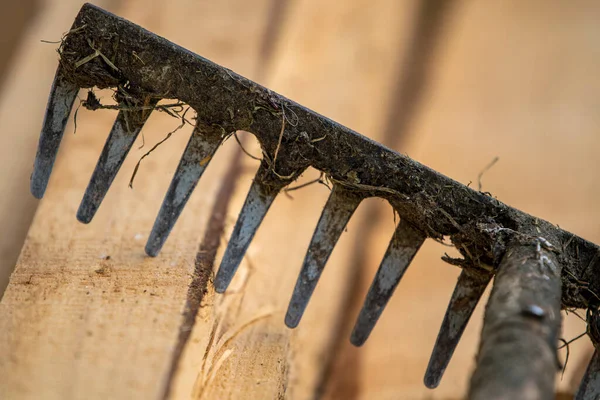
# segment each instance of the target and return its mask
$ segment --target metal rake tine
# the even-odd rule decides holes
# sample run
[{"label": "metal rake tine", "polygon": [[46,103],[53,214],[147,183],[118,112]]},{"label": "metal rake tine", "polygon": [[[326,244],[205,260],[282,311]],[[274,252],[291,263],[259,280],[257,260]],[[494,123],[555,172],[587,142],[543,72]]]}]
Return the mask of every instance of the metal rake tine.
[{"label": "metal rake tine", "polygon": [[595,350],[592,358],[589,363],[584,376],[577,392],[575,396],[575,400],[595,400],[600,398],[600,355],[597,349]]},{"label": "metal rake tine", "polygon": [[249,246],[265,215],[269,209],[278,193],[286,185],[279,182],[274,187],[272,182],[266,183],[261,177],[269,173],[267,165],[261,164],[252,184],[235,226],[214,281],[214,286],[217,293],[224,293],[232,280]]},{"label": "metal rake tine", "polygon": [[143,110],[120,110],[103,149],[89,183],[77,213],[77,218],[80,222],[89,223],[93,218],[124,161],[144,125],[151,113],[152,109],[159,100],[152,99]]},{"label": "metal rake tine", "polygon": [[414,228],[405,220],[401,219],[373,281],[351,335],[351,343],[359,347],[366,341],[405,272],[426,238],[424,234]]},{"label": "metal rake tine", "polygon": [[49,97],[35,160],[33,173],[31,177],[30,188],[31,193],[38,199],[42,198],[47,187],[48,182],[68,120],[70,114],[75,100],[79,91],[79,87],[75,84],[70,82],[65,78],[62,66],[58,66]]},{"label": "metal rake tine", "polygon": [[335,184],[324,208],[312,238],[287,311],[285,318],[285,324],[292,329],[298,325],[328,259],[334,247],[345,228],[349,220],[358,206],[362,198],[348,192],[339,185]]},{"label": "metal rake tine", "polygon": [[145,248],[146,253],[153,257],[157,256],[164,244],[193,191],[222,140],[220,133],[216,134],[208,128],[197,126],[192,133],[164,199]]},{"label": "metal rake tine", "polygon": [[427,387],[432,389],[438,386],[458,344],[470,318],[485,290],[494,275],[484,272],[479,273],[471,270],[464,269],[459,276],[458,281],[451,298],[440,329],[424,378],[424,382]]}]

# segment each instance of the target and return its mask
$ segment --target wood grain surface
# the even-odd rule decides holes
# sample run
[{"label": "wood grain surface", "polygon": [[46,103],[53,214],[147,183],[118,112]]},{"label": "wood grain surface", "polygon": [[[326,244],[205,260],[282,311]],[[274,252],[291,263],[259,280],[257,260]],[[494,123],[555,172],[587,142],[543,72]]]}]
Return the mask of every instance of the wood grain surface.
[{"label": "wood grain surface", "polygon": [[[432,392],[422,385],[423,374],[459,270],[439,260],[449,249],[429,240],[419,252],[366,345],[356,350],[347,344],[352,324],[395,226],[391,208],[374,198],[362,204],[336,247],[300,326],[290,331],[282,320],[304,255],[329,190],[320,184],[279,196],[257,234],[227,294],[216,295],[204,270],[206,230],[223,184],[239,150],[231,139],[216,154],[159,257],[147,258],[142,249],[191,130],[187,126],[142,162],[132,190],[126,187],[135,163],[145,151],[180,123],[167,115],[154,113],[144,130],[145,147],[135,146],[91,225],[77,223],[75,213],[115,115],[111,112],[79,110],[76,135],[69,124],[46,195],[30,223],[36,205],[26,189],[56,58],[52,45],[39,43],[39,39],[58,39],[69,26],[82,2],[46,0],[22,39],[0,97],[0,127],[6,144],[0,148],[0,184],[6,193],[0,202],[0,217],[9,230],[0,240],[4,271],[12,265],[28,229],[20,256],[0,305],[0,399],[152,398],[193,399],[456,399],[464,397],[481,329],[482,303],[471,322],[439,388]],[[392,133],[396,149],[461,182],[477,187],[479,173],[495,156],[500,159],[481,179],[482,189],[516,207],[553,222],[592,241],[600,242],[599,213],[595,203],[598,193],[599,104],[598,4],[590,1],[453,1],[439,21],[435,46],[425,47],[428,70],[414,78],[424,80],[410,107],[410,122],[392,127],[403,80],[416,58],[410,46],[422,33],[418,24],[423,8],[419,1],[224,0],[219,2],[184,0],[157,2],[134,0],[94,2],[168,39],[252,79],[380,142]],[[219,260],[258,163],[243,155],[237,179],[230,180],[231,203],[221,210],[225,227],[215,261]],[[558,389],[571,394],[591,352],[586,338],[573,344],[565,376]],[[366,236],[363,230],[369,207],[382,209],[383,220]],[[582,332],[585,324],[569,316],[562,333],[568,339]],[[349,267],[359,246],[366,255],[358,273]],[[260,154],[252,136],[242,133],[249,152]],[[103,102],[110,102],[111,92],[98,92]],[[316,171],[308,171],[301,182],[317,177]]]}]

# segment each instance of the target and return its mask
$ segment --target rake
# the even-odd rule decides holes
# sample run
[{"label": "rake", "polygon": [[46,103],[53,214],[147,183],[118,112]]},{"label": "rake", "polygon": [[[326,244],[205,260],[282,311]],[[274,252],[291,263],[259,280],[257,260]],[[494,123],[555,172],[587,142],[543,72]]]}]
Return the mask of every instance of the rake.
[{"label": "rake", "polygon": [[[496,276],[485,314],[476,368],[470,382],[469,399],[508,398],[544,399],[553,397],[555,376],[561,365],[557,355],[562,309],[587,308],[588,334],[596,347],[600,340],[600,326],[598,322],[600,247],[552,224],[511,207],[482,192],[474,190],[251,81],[182,48],[134,24],[86,3],[59,47],[60,61],[50,95],[31,179],[31,192],[37,199],[43,197],[71,109],[81,88],[115,88],[119,112],[76,215],[84,224],[91,221],[140,131],[160,100],[175,99],[192,107],[197,114],[194,130],[175,173],[144,250],[150,256],[157,256],[195,187],[218,147],[232,133],[242,129],[255,135],[264,153],[213,283],[218,294],[225,292],[263,219],[277,195],[309,167],[322,171],[332,184],[332,190],[317,225],[286,313],[285,324],[294,329],[301,319],[327,261],[347,223],[363,198],[378,197],[388,201],[401,218],[372,284],[351,336],[351,342],[358,346],[364,344],[412,260],[427,237],[439,241],[449,238],[463,258],[442,257],[445,261],[462,269],[445,315],[425,376],[426,387],[437,387],[472,314],[492,277]],[[600,353],[595,352],[578,393],[577,399],[597,399],[600,395]],[[87,105],[93,108],[93,98],[88,98]]]}]

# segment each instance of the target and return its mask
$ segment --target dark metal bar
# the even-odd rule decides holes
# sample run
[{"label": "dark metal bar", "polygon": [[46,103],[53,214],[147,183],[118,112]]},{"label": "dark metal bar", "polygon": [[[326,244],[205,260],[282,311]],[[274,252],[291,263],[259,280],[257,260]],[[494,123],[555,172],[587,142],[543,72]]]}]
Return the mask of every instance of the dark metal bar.
[{"label": "dark metal bar", "polygon": [[118,114],[98,161],[77,213],[77,217],[80,222],[89,223],[92,219],[99,207],[131,148],[151,113],[151,109],[157,102],[157,100],[150,100],[143,110],[121,110]]},{"label": "dark metal bar", "polygon": [[362,199],[349,193],[342,187],[335,185],[324,208],[312,238],[287,311],[285,318],[286,326],[293,328],[298,325],[327,262],[339,238],[343,232],[347,224]]},{"label": "dark metal bar", "polygon": [[595,350],[592,358],[589,363],[584,376],[575,397],[575,400],[596,400],[600,399],[600,353],[596,350]]},{"label": "dark metal bar", "polygon": [[459,276],[458,281],[453,293],[443,320],[427,369],[424,380],[425,385],[429,388],[437,388],[459,342],[472,314],[491,279],[493,275],[484,271],[476,271],[468,269],[464,269]]},{"label": "dark metal bar", "polygon": [[591,304],[587,311],[586,319],[587,325],[587,334],[595,348],[593,356],[589,363],[581,382],[575,397],[575,400],[595,400],[600,399],[600,354],[598,350],[600,347],[600,312],[598,311],[597,304]]},{"label": "dark metal bar", "polygon": [[392,296],[402,277],[426,238],[424,234],[417,230],[402,218],[395,232],[370,288],[351,335],[351,343],[358,347],[364,344],[384,310],[389,300]]},{"label": "dark metal bar", "polygon": [[214,281],[215,290],[219,293],[225,292],[240,264],[249,246],[251,241],[270,207],[279,192],[283,186],[273,187],[263,181],[260,177],[267,173],[268,168],[262,163],[252,184],[231,236],[220,266]]},{"label": "dark metal bar", "polygon": [[38,148],[34,165],[34,170],[31,178],[30,187],[31,192],[36,198],[41,199],[45,192],[48,182],[68,120],[70,114],[75,100],[79,91],[79,86],[66,78],[63,67],[59,65],[57,69],[49,97],[47,108],[39,141]]},{"label": "dark metal bar", "polygon": [[469,399],[476,400],[513,399],[542,400],[554,398],[554,389],[555,377],[559,367],[557,355],[557,344],[561,321],[561,266],[557,261],[554,247],[542,237],[532,242],[514,240],[510,245],[500,264],[485,315],[476,369],[470,381]]},{"label": "dark metal bar", "polygon": [[169,235],[198,182],[222,140],[220,134],[216,134],[208,128],[201,128],[199,124],[193,131],[164,199],[145,248],[146,252],[149,256],[157,256]]}]

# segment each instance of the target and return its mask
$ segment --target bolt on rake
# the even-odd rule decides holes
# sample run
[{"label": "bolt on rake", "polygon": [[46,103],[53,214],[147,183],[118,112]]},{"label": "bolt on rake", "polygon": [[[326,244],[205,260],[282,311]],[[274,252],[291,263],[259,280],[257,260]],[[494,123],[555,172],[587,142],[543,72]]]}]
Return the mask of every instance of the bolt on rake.
[{"label": "bolt on rake", "polygon": [[[388,201],[401,218],[365,300],[350,339],[358,347],[366,341],[407,268],[426,239],[450,239],[463,258],[442,257],[446,262],[462,267],[425,374],[425,384],[432,389],[438,385],[474,309],[492,278],[496,276],[485,316],[476,370],[471,381],[470,397],[488,399],[509,394],[521,399],[532,387],[538,398],[547,398],[553,393],[555,376],[558,369],[557,346],[561,320],[560,308],[585,308],[595,311],[600,304],[599,247],[550,223],[504,204],[486,193],[478,192],[253,82],[180,47],[136,25],[86,3],[59,47],[60,60],[49,99],[31,181],[31,194],[40,199],[44,194],[70,112],[81,88],[115,88],[118,113],[76,216],[84,224],[91,221],[145,122],[162,99],[175,99],[192,107],[197,114],[194,129],[163,202],[144,250],[150,256],[157,256],[210,160],[228,135],[239,130],[254,133],[262,148],[263,158],[240,213],[214,281],[216,292],[225,292],[266,213],[278,194],[311,166],[326,175],[333,186],[308,249],[284,320],[287,327],[297,327],[330,255],[354,212],[364,198],[379,197]],[[599,364],[597,352],[589,367],[580,392],[580,399],[594,398],[600,390]]]}]

